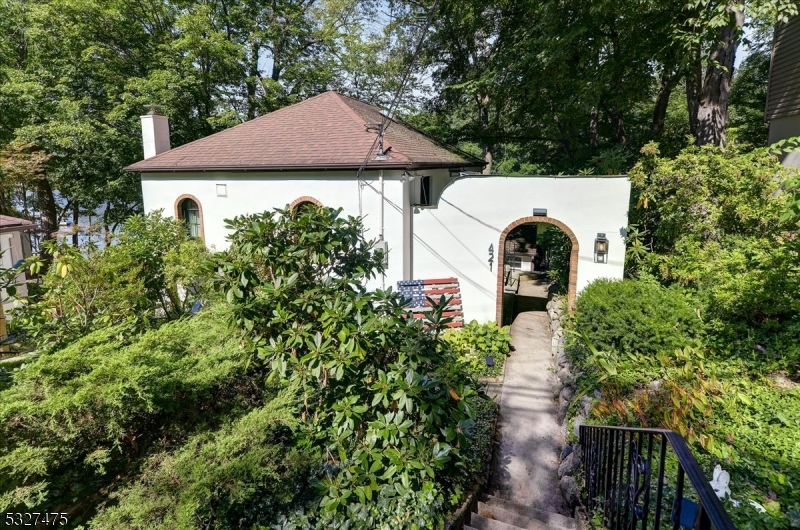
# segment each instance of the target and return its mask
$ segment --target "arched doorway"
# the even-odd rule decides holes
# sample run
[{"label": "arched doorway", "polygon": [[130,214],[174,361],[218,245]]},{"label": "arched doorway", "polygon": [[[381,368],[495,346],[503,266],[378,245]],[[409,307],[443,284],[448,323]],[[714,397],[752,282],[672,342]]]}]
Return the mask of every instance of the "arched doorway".
[{"label": "arched doorway", "polygon": [[497,287],[496,320],[500,325],[508,324],[513,315],[516,291],[512,295],[514,271],[526,268],[535,276],[537,267],[544,269],[548,257],[541,247],[537,248],[537,236],[541,243],[545,231],[537,229],[539,226],[555,227],[565,234],[571,244],[567,277],[566,293],[569,310],[573,310],[576,297],[578,256],[579,248],[578,241],[572,230],[559,220],[544,216],[529,216],[514,221],[501,233],[498,246]]}]

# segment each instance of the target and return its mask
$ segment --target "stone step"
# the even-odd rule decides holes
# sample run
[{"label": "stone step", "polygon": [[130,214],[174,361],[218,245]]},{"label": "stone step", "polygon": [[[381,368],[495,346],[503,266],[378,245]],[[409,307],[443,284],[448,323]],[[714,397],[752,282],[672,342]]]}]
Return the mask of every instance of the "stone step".
[{"label": "stone step", "polygon": [[[478,504],[477,515],[483,518],[499,522],[504,523],[514,528],[518,528],[526,530],[550,530],[551,527],[545,522],[541,520],[531,518],[496,507],[490,507],[480,501]],[[473,519],[476,515],[472,514]]]},{"label": "stone step", "polygon": [[508,500],[490,495],[484,495],[478,509],[480,511],[480,505],[483,504],[489,508],[499,508],[508,512],[512,512],[527,518],[544,522],[552,528],[560,530],[581,530],[582,526],[576,519],[556,513],[536,509],[528,506],[517,504]]},{"label": "stone step", "polygon": [[[466,529],[479,530],[523,530],[522,528],[500,521],[483,517],[473,512],[470,516],[470,521],[469,526],[465,526]],[[546,527],[542,527],[543,530],[547,530]]]}]

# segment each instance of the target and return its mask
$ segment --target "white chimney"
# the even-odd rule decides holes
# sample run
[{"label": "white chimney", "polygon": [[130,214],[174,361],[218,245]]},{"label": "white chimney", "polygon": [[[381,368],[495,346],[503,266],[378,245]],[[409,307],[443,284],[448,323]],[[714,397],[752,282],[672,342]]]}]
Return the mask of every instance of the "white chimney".
[{"label": "white chimney", "polygon": [[167,117],[162,114],[160,105],[147,105],[150,109],[148,114],[141,116],[142,136],[144,155],[144,159],[148,159],[164,152],[170,150],[170,141],[169,122]]}]

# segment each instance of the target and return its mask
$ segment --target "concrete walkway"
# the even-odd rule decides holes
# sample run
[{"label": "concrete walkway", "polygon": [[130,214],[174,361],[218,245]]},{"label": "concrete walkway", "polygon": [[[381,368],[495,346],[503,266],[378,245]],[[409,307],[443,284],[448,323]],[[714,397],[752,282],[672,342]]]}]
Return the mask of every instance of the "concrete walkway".
[{"label": "concrete walkway", "polygon": [[557,407],[552,394],[554,373],[552,369],[551,338],[547,313],[537,311],[520,313],[512,324],[511,331],[515,350],[506,362],[505,376],[500,403],[499,437],[500,445],[497,451],[490,487],[492,494],[516,503],[547,512],[553,512],[568,516],[569,512],[559,491],[557,471],[561,437],[557,416]]}]

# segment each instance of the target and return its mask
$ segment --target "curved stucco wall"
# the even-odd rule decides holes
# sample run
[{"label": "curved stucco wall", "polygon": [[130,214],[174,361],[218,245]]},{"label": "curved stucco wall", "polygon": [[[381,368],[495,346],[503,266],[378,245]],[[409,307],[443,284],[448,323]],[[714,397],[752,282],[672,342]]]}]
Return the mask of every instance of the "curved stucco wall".
[{"label": "curved stucco wall", "polygon": [[[531,216],[534,208],[546,208],[548,217],[562,222],[572,230],[579,242],[579,250],[576,285],[578,293],[596,278],[622,278],[624,271],[624,237],[630,193],[630,183],[627,178],[547,177],[490,177],[461,178],[444,190],[437,209],[427,209],[414,216],[415,247],[414,251],[415,277],[457,276],[460,280],[465,318],[482,321],[495,320],[497,297],[497,270],[500,236],[507,226],[522,218]],[[606,233],[609,240],[608,263],[594,263],[594,242],[598,232]],[[490,245],[494,246],[495,266],[490,272],[488,262]]]}]

